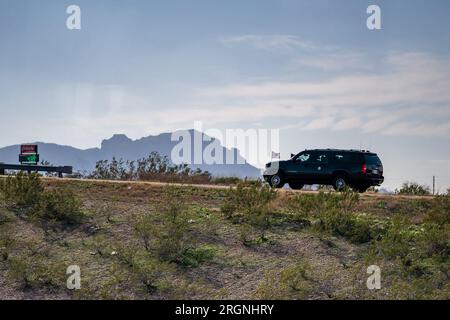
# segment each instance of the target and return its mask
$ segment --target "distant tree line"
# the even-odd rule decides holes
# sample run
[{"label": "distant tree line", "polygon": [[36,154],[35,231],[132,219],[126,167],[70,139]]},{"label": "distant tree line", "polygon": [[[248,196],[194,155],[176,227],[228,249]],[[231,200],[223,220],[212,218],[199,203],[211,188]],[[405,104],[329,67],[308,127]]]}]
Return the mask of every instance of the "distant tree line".
[{"label": "distant tree line", "polygon": [[113,157],[111,161],[107,160],[101,160],[97,162],[94,170],[85,177],[89,179],[112,180],[129,180],[150,181],[173,182],[208,183],[212,181],[212,175],[207,171],[203,171],[200,169],[193,170],[186,164],[177,165],[172,163],[167,156],[163,156],[156,152],[152,152],[148,157],[132,161],[120,159]]}]

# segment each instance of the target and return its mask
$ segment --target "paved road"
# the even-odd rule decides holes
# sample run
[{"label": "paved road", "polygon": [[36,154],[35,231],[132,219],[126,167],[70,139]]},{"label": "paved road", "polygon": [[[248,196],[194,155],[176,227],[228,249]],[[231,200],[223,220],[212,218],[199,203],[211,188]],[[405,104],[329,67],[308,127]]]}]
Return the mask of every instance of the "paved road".
[{"label": "paved road", "polygon": [[[130,181],[108,180],[98,180],[84,179],[64,178],[64,179],[49,177],[42,177],[43,180],[59,182],[65,181],[86,182],[84,183],[113,184],[140,185],[163,186],[168,186],[191,187],[211,189],[221,189],[226,190],[233,186],[224,185],[204,184],[173,183],[165,182],[139,181]],[[418,196],[402,195],[386,194],[372,193],[368,192],[360,195],[364,197],[386,198],[388,199],[394,197],[398,199],[432,199],[435,197],[431,195],[425,196]],[[287,193],[314,194],[318,194],[318,191],[294,190],[286,188],[285,188],[279,190],[280,192]]]}]

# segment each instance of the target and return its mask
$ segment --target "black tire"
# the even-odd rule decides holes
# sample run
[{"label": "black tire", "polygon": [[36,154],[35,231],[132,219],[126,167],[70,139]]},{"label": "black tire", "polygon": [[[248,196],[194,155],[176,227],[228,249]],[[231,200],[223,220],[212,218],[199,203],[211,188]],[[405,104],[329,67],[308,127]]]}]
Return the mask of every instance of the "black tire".
[{"label": "black tire", "polygon": [[337,191],[341,191],[347,188],[348,186],[347,177],[344,175],[338,175],[334,177],[333,182],[333,188]]},{"label": "black tire", "polygon": [[301,190],[304,186],[305,185],[297,182],[289,182],[289,185],[291,189],[296,190]]},{"label": "black tire", "polygon": [[283,187],[285,183],[283,178],[280,174],[276,174],[272,176],[271,176],[269,180],[269,185],[274,188],[281,188]]},{"label": "black tire", "polygon": [[365,193],[369,187],[367,186],[355,186],[353,189],[360,193]]}]

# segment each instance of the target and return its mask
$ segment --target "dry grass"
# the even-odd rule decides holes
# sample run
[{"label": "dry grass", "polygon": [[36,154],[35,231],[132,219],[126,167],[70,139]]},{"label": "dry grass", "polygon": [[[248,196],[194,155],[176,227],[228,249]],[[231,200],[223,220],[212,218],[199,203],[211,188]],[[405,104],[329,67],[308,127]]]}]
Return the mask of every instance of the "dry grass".
[{"label": "dry grass", "polygon": [[[45,190],[63,190],[77,195],[88,218],[84,223],[68,229],[52,230],[18,216],[4,205],[0,205],[0,299],[205,299],[246,299],[259,298],[282,299],[360,299],[449,298],[448,271],[443,266],[449,254],[436,247],[426,247],[429,243],[437,244],[448,238],[448,228],[425,233],[434,239],[413,238],[417,247],[435,250],[430,256],[408,256],[416,269],[410,270],[407,260],[398,261],[385,254],[390,241],[360,243],[333,231],[341,221],[333,221],[332,228],[321,228],[318,220],[331,218],[318,213],[311,216],[309,210],[298,217],[299,210],[288,206],[294,194],[282,192],[263,209],[271,224],[264,231],[265,241],[246,245],[241,241],[242,225],[238,219],[227,219],[220,209],[229,197],[229,191],[221,188],[177,187],[170,191],[185,211],[182,216],[189,220],[181,223],[182,237],[186,233],[195,245],[177,252],[176,259],[164,259],[159,254],[161,242],[167,234],[168,229],[158,229],[161,219],[173,200],[167,197],[167,188],[161,185],[124,183],[43,180]],[[389,221],[395,216],[403,216],[408,224],[420,226],[429,219],[446,221],[445,203],[437,205],[432,198],[419,198],[415,200],[392,197],[362,197],[345,212],[363,213],[372,220]],[[370,292],[365,285],[367,277],[366,269],[369,264],[378,264],[382,269],[383,275],[382,290]],[[65,289],[65,267],[76,264],[80,266],[82,274],[82,289],[77,291]],[[157,231],[150,229],[150,247],[146,249],[136,229],[136,222],[146,216]],[[416,274],[417,270],[425,270],[425,274]]]}]

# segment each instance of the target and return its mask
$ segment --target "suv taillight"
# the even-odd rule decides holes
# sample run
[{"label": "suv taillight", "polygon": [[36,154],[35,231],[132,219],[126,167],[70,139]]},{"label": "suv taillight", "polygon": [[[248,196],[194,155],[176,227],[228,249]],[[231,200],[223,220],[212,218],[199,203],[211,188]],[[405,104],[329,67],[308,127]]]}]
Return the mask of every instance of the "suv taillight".
[{"label": "suv taillight", "polygon": [[362,174],[366,174],[367,172],[367,168],[366,164],[363,164],[361,168],[361,172]]}]

